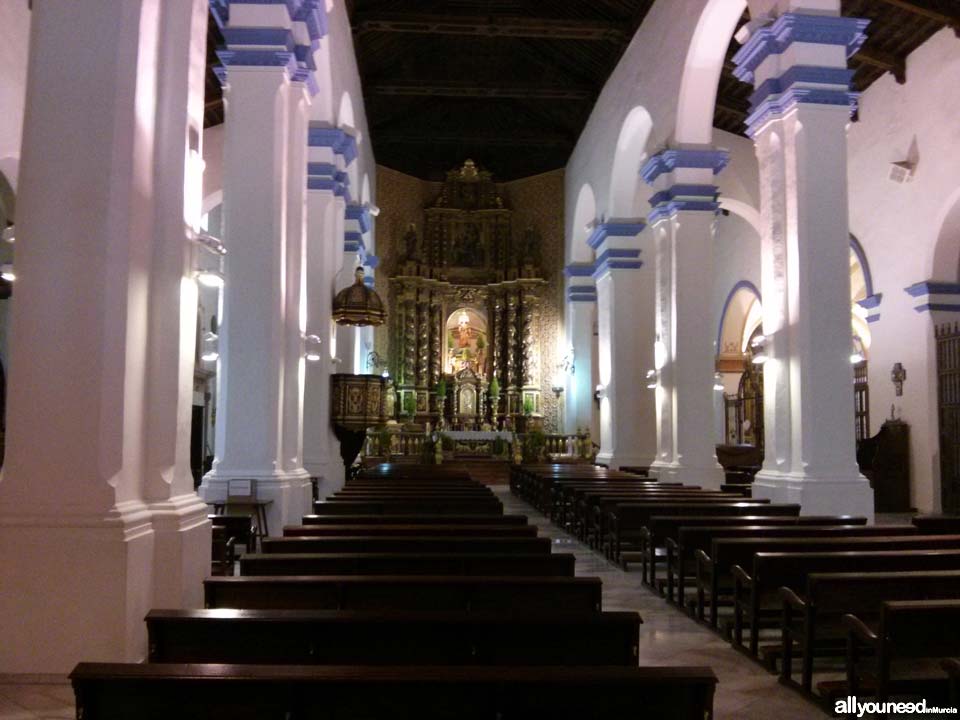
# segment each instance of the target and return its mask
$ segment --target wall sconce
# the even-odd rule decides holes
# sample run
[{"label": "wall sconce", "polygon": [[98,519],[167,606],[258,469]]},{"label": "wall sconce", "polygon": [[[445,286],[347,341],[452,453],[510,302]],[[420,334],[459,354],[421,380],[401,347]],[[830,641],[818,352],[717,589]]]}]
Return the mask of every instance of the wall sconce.
[{"label": "wall sconce", "polygon": [[657,371],[652,369],[647,371],[646,376],[646,385],[647,389],[651,389],[655,390],[658,385],[657,375]]},{"label": "wall sconce", "polygon": [[721,373],[717,372],[714,376],[714,390],[720,391],[724,391],[725,387],[723,383]]},{"label": "wall sconce", "polygon": [[15,242],[15,232],[14,225],[10,225],[2,231],[2,240],[9,243],[14,244]]},{"label": "wall sconce", "polygon": [[7,263],[0,265],[0,278],[8,282],[14,282],[16,278],[15,272],[12,264]]},{"label": "wall sconce", "polygon": [[658,335],[654,345],[654,363],[655,369],[659,371],[666,365],[667,359],[667,349],[665,344]]},{"label": "wall sconce", "polygon": [[595,387],[594,398],[599,410],[602,399],[606,396],[606,390],[605,385],[599,384]]},{"label": "wall sconce", "polygon": [[219,359],[218,340],[218,335],[213,332],[209,331],[203,334],[202,341],[200,359],[205,362],[215,362]]},{"label": "wall sconce", "polygon": [[751,362],[757,365],[761,365],[769,360],[769,358],[766,352],[766,337],[763,335],[759,335],[751,340],[750,344],[753,354]]},{"label": "wall sconce", "polygon": [[316,335],[306,335],[304,339],[305,348],[304,357],[309,362],[317,362],[322,358],[321,350],[322,340]]},{"label": "wall sconce", "polygon": [[907,372],[900,362],[894,364],[891,373],[891,379],[895,387],[895,393],[898,398],[903,395],[903,383],[907,378]]}]

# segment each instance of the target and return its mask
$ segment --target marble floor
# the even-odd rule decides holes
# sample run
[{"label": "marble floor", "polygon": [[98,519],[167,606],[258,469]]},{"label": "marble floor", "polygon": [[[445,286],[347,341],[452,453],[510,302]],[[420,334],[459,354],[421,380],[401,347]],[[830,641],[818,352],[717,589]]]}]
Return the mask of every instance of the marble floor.
[{"label": "marble floor", "polygon": [[[564,532],[550,524],[547,519],[510,494],[506,486],[494,486],[494,490],[504,502],[505,512],[527,514],[544,535],[552,538],[556,552],[573,552],[577,558],[577,575],[597,576],[603,579],[604,610],[633,610],[639,612],[643,620],[640,633],[640,663],[647,665],[709,665],[720,679],[715,701],[715,720],[775,718],[779,720],[804,720],[830,717],[795,692],[778,684],[775,677],[753,662],[735,651],[719,637],[669,605],[642,585],[637,571],[623,572]],[[72,690],[65,678],[51,677],[29,678],[30,682],[24,682],[24,678],[0,676],[0,720],[33,720],[39,718],[71,718],[75,717]]]},{"label": "marble floor", "polygon": [[804,720],[831,717],[796,692],[779,684],[776,677],[751,660],[737,652],[717,635],[671,606],[640,583],[639,568],[626,572],[609,563],[605,558],[555,526],[525,503],[511,495],[507,487],[493,487],[504,504],[504,512],[525,514],[540,527],[540,534],[553,538],[555,552],[571,552],[576,556],[576,575],[601,577],[603,584],[603,610],[633,610],[639,613],[643,621],[640,630],[640,665],[662,665],[711,666],[719,679],[714,706],[716,720],[745,720],[749,719]]}]

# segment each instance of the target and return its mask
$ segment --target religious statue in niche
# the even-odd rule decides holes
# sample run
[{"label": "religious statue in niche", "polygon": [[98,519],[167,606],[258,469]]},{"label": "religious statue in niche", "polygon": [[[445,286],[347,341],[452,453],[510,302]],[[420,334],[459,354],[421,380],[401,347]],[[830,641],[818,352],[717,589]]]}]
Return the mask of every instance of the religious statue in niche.
[{"label": "religious statue in niche", "polygon": [[449,374],[455,375],[461,371],[469,369],[479,377],[485,377],[486,371],[488,345],[487,341],[486,322],[475,310],[463,308],[453,313],[447,323],[447,345],[445,371]]},{"label": "religious statue in niche", "polygon": [[419,241],[415,223],[410,223],[406,232],[401,239],[398,258],[400,263],[411,261],[420,261],[420,254]]},{"label": "religious statue in niche", "polygon": [[520,250],[521,255],[520,260],[521,265],[540,266],[542,240],[538,232],[532,227],[528,227],[524,233],[523,240]]}]

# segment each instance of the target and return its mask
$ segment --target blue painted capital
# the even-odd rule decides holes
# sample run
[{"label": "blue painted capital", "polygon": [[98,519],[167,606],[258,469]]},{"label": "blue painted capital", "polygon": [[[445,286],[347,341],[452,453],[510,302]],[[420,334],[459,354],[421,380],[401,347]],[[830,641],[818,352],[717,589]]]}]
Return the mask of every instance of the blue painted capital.
[{"label": "blue painted capital", "polygon": [[583,285],[579,286],[571,286],[567,288],[566,299],[568,303],[595,303],[597,300],[597,292],[595,286],[591,285]]},{"label": "blue painted capital", "polygon": [[682,211],[695,212],[709,212],[715,215],[719,210],[719,191],[717,187],[712,185],[696,185],[676,184],[665,190],[656,193],[649,199],[652,209],[648,215],[648,223],[653,224]]},{"label": "blue painted capital", "polygon": [[754,72],[769,56],[781,54],[794,43],[803,43],[840,46],[844,47],[848,58],[858,51],[866,39],[865,30],[871,21],[867,19],[794,13],[785,13],[768,25],[758,29],[735,55],[733,61],[737,68],[734,73],[737,78],[745,82],[754,82]]},{"label": "blue painted capital", "polygon": [[[311,94],[316,94],[319,89],[315,74],[316,68],[313,53],[319,46],[319,40],[327,34],[325,7],[320,0],[210,0],[211,13],[222,31],[226,46],[215,51],[222,65],[214,70],[221,83],[226,83],[229,67],[285,67],[291,81],[304,83]],[[284,27],[256,27],[234,26],[230,24],[230,9],[232,5],[285,5],[291,22],[300,23],[305,27],[309,42],[301,43],[296,42],[294,31]]]},{"label": "blue painted capital", "polygon": [[307,190],[316,190],[331,191],[335,196],[345,197],[348,203],[350,199],[349,184],[349,177],[347,173],[339,170],[332,163],[318,162],[307,162]]},{"label": "blue painted capital", "polygon": [[354,221],[358,223],[361,232],[365,234],[370,231],[372,224],[372,220],[369,208],[358,204],[348,204],[345,211],[345,216],[348,221]]},{"label": "blue painted capital", "polygon": [[586,243],[594,250],[598,249],[603,242],[611,237],[635,237],[641,233],[646,225],[642,220],[638,222],[612,222],[597,224]]},{"label": "blue painted capital", "polygon": [[926,280],[910,286],[904,289],[915,301],[915,311],[919,313],[940,311],[945,312],[960,312],[960,283]]},{"label": "blue painted capital", "polygon": [[571,263],[566,266],[564,270],[565,276],[569,278],[580,277],[591,277],[593,273],[594,263],[582,262],[580,263]]},{"label": "blue painted capital", "polygon": [[354,136],[339,128],[335,128],[319,126],[310,126],[308,133],[308,146],[313,147],[328,147],[337,155],[342,156],[345,166],[349,166],[358,155],[356,140]]},{"label": "blue painted capital", "polygon": [[711,169],[714,175],[718,174],[729,164],[729,152],[721,149],[666,149],[649,158],[644,164],[640,171],[641,176],[645,182],[652,185],[657,178],[663,174],[672,172],[678,168],[690,168]]}]

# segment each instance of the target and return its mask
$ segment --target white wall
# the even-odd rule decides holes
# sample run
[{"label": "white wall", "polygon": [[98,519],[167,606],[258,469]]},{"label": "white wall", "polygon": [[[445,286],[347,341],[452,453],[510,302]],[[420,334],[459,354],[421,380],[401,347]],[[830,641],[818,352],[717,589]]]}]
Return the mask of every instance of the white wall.
[{"label": "white wall", "polygon": [[[939,506],[939,470],[935,359],[932,315],[913,311],[914,300],[903,291],[908,285],[931,278],[957,282],[956,252],[952,262],[934,258],[934,250],[948,206],[956,202],[960,186],[960,42],[950,29],[944,29],[908,57],[906,85],[898,85],[888,73],[867,90],[861,101],[860,121],[851,125],[849,136],[850,230],[861,242],[872,270],[874,291],[883,294],[879,321],[872,324],[873,343],[869,357],[872,432],[876,432],[894,404],[897,413],[910,425],[914,505],[927,512]],[[891,162],[906,160],[911,154],[919,160],[913,181],[900,186],[887,178]],[[897,398],[889,375],[894,362],[902,362],[908,373],[901,398]]]},{"label": "white wall", "polygon": [[[939,464],[933,319],[929,313],[915,313],[913,299],[903,289],[917,282],[933,278],[956,283],[960,236],[956,237],[953,253],[941,253],[935,260],[934,251],[947,212],[960,197],[960,92],[960,43],[951,30],[941,31],[908,57],[907,84],[901,85],[888,73],[871,86],[861,98],[860,120],[849,127],[850,229],[864,249],[872,274],[873,292],[883,294],[879,321],[871,324],[872,344],[869,354],[871,433],[876,434],[894,404],[896,414],[911,425],[912,504],[927,513],[939,507]],[[715,319],[718,324],[723,303],[734,284],[744,278],[759,287],[759,239],[744,222],[732,216],[718,220],[715,291]],[[756,165],[742,149],[746,140],[716,132],[715,144],[733,149],[731,167],[720,176],[721,187],[734,189],[730,168],[737,178],[755,177]],[[907,159],[913,152],[919,159],[916,176],[910,183],[899,185],[888,179],[889,163]],[[902,362],[908,373],[903,396],[897,399],[889,374],[895,362]],[[745,197],[754,197],[755,181],[738,182]]]}]

